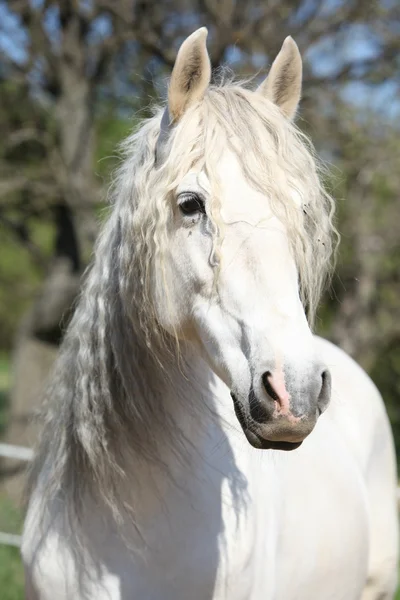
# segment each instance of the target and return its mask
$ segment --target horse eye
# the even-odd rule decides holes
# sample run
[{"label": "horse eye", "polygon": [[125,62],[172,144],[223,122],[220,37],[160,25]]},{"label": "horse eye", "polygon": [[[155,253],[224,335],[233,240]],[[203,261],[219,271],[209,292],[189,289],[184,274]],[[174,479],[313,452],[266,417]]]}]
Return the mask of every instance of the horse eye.
[{"label": "horse eye", "polygon": [[179,195],[179,203],[178,205],[181,211],[185,215],[193,215],[197,213],[201,213],[205,214],[205,204],[203,199],[197,194],[193,192],[187,193],[187,192]]}]

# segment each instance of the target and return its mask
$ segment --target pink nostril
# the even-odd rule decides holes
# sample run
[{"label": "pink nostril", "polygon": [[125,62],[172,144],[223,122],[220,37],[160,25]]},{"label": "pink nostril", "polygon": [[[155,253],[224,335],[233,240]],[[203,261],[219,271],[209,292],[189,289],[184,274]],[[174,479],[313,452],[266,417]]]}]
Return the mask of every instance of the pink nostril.
[{"label": "pink nostril", "polygon": [[265,390],[270,397],[274,400],[279,402],[279,397],[277,393],[273,387],[272,382],[271,383],[272,376],[271,372],[268,371],[263,374],[262,379],[262,380]]},{"label": "pink nostril", "polygon": [[263,385],[266,392],[271,399],[276,402],[278,406],[276,406],[280,414],[285,413],[290,411],[289,401],[290,397],[285,385],[284,375],[282,371],[277,372],[273,374],[269,371],[268,371],[263,374],[262,379]]}]

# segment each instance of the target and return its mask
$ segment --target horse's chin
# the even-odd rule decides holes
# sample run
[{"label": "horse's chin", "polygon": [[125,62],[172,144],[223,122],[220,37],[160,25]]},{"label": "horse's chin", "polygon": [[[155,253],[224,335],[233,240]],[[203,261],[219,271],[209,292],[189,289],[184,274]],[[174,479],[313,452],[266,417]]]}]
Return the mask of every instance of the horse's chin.
[{"label": "horse's chin", "polygon": [[278,441],[272,441],[265,439],[253,432],[247,428],[243,428],[244,433],[249,443],[255,448],[265,450],[273,449],[274,450],[278,450],[289,451],[297,449],[302,443],[302,441],[298,442]]},{"label": "horse's chin", "polygon": [[269,449],[278,450],[289,451],[297,449],[301,445],[303,440],[299,441],[269,440],[258,434],[257,431],[249,428],[246,417],[240,403],[231,391],[231,396],[233,401],[236,415],[246,437],[249,443],[255,448],[265,450],[271,450]]}]

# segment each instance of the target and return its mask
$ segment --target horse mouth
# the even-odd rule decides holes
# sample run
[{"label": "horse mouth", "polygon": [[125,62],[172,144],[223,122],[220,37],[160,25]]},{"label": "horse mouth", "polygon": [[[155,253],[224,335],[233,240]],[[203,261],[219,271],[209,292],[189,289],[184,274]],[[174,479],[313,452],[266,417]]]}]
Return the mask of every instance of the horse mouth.
[{"label": "horse mouth", "polygon": [[302,441],[293,442],[278,440],[275,441],[266,439],[257,433],[256,428],[251,426],[241,404],[233,393],[231,391],[231,395],[234,405],[235,413],[246,437],[248,441],[254,448],[266,450],[272,449],[274,450],[291,451],[297,449],[302,443]]},{"label": "horse mouth", "polygon": [[247,428],[243,428],[246,437],[250,444],[255,448],[265,450],[273,449],[274,450],[291,451],[296,449],[303,443],[301,442],[271,441],[263,438]]}]

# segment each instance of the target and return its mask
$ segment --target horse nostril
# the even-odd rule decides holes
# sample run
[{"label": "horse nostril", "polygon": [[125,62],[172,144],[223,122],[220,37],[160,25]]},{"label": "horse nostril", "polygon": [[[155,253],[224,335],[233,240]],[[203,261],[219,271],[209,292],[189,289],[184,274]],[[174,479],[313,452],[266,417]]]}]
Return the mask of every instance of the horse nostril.
[{"label": "horse nostril", "polygon": [[279,396],[273,387],[272,383],[271,383],[270,379],[272,375],[270,371],[266,371],[262,376],[262,380],[264,388],[269,397],[275,401],[279,401]]},{"label": "horse nostril", "polygon": [[318,399],[318,406],[322,414],[327,407],[329,403],[331,394],[331,376],[330,371],[326,369],[321,373],[322,383],[321,388]]},{"label": "horse nostril", "polygon": [[262,375],[262,382],[268,398],[258,398],[253,389],[250,390],[249,399],[249,405],[251,417],[259,423],[265,423],[271,418],[274,408],[275,401],[279,401],[279,396],[273,387],[272,383],[269,379],[273,375],[268,371]]}]

